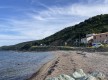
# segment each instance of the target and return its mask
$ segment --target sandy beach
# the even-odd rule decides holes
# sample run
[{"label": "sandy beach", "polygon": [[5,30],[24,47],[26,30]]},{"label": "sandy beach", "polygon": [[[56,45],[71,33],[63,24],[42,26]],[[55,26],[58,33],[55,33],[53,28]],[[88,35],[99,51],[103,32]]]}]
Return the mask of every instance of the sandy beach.
[{"label": "sandy beach", "polygon": [[83,69],[85,73],[89,73],[94,71],[98,71],[104,73],[107,77],[108,80],[108,52],[93,52],[95,53],[91,52],[93,53],[89,52],[75,51],[54,51],[56,52],[52,52],[56,55],[54,59],[50,61],[45,64],[35,73],[27,80],[45,80],[47,78],[55,77],[61,74],[66,74],[70,75],[71,74],[77,69]]}]

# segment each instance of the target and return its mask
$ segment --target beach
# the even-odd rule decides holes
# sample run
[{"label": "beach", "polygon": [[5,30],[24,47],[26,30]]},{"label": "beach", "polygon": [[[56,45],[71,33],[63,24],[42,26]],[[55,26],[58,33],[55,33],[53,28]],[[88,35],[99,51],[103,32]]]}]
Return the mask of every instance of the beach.
[{"label": "beach", "polygon": [[55,51],[51,53],[55,54],[55,58],[51,60],[45,64],[35,73],[28,79],[26,80],[44,80],[48,78],[55,77],[61,74],[65,74],[69,75],[73,73],[75,70],[79,69],[83,69],[85,73],[89,73],[95,71],[101,72],[105,74],[107,77],[108,80],[108,52],[92,52],[76,51]]}]

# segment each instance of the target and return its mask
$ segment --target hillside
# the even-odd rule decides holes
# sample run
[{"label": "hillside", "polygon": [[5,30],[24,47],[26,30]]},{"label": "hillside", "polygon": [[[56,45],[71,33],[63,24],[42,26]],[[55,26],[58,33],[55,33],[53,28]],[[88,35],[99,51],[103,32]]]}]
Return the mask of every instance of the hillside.
[{"label": "hillside", "polygon": [[83,22],[80,23],[73,26],[68,27],[50,36],[45,38],[45,39],[33,41],[27,42],[22,43],[10,46],[4,46],[0,48],[3,50],[28,50],[33,46],[39,46],[41,44],[49,46],[49,45],[52,46],[62,46],[66,43],[64,42],[67,42],[67,45],[70,46],[76,46],[79,44],[75,42],[77,41],[75,40],[79,41],[78,40],[80,41],[81,38],[85,37],[86,34],[93,33],[97,33],[108,32],[108,14],[103,14],[105,15],[98,15],[88,19]]}]

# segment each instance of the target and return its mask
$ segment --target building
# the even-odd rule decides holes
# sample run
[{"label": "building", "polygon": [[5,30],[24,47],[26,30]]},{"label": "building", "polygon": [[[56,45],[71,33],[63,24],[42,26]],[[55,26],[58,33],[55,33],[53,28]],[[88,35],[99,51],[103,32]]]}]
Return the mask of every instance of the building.
[{"label": "building", "polygon": [[87,34],[86,37],[81,39],[81,43],[88,43],[92,41],[94,37],[95,34]]},{"label": "building", "polygon": [[108,43],[108,32],[104,33],[94,34],[88,34],[87,33],[86,38],[82,38],[81,41],[81,43]]}]

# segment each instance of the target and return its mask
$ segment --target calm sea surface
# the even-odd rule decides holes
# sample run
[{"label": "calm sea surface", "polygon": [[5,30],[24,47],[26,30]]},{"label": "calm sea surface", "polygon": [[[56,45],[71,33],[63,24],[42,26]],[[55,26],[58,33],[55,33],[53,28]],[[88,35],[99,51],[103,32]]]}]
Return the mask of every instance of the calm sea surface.
[{"label": "calm sea surface", "polygon": [[22,52],[6,51],[0,51],[0,80],[26,80],[24,79],[28,78],[35,72],[45,63],[54,58],[54,55],[50,53],[52,52]]}]

